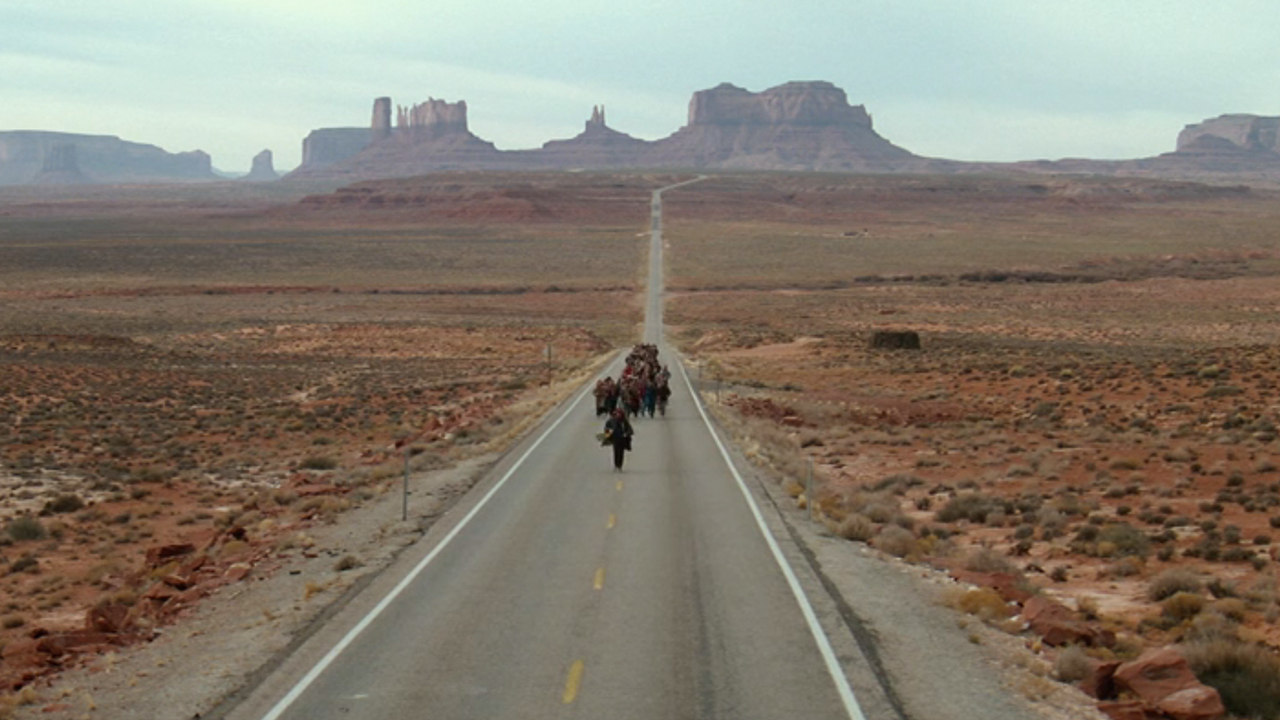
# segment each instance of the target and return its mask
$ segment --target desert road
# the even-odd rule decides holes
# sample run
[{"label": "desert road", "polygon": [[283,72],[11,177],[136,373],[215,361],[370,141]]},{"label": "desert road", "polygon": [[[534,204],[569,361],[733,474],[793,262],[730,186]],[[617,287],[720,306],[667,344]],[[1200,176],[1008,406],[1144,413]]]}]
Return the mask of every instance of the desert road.
[{"label": "desert road", "polygon": [[[775,541],[750,489],[727,461],[730,455],[696,403],[687,377],[665,346],[660,358],[671,364],[673,395],[666,417],[634,420],[637,435],[623,473],[614,472],[608,451],[593,439],[601,425],[587,387],[557,409],[419,542],[254,687],[225,717],[235,720],[554,718],[666,719],[683,718],[846,718],[861,720],[865,714],[848,681],[852,640],[830,635],[839,622],[819,621],[789,563],[785,537]],[[661,192],[654,193],[646,338],[661,343]],[[607,370],[617,375],[620,359]]]}]

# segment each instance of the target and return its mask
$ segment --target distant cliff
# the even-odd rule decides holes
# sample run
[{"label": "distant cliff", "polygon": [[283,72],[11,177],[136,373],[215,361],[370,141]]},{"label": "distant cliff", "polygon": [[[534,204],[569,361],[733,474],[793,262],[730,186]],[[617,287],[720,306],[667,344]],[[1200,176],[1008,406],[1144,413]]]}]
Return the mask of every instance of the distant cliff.
[{"label": "distant cliff", "polygon": [[0,131],[0,185],[26,184],[35,182],[65,184],[74,182],[97,183],[143,183],[215,180],[209,155],[201,151],[170,153],[156,146],[125,141],[117,137],[38,131]]}]

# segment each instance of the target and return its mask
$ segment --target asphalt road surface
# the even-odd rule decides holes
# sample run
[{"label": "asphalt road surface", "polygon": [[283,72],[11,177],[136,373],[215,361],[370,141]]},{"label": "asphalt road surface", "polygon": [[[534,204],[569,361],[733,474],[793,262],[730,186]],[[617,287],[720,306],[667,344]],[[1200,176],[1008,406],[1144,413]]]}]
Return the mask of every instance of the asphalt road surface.
[{"label": "asphalt road surface", "polygon": [[[848,687],[850,638],[833,638],[842,651],[834,652],[777,542],[692,395],[683,370],[664,346],[660,358],[672,365],[674,393],[666,416],[634,420],[637,433],[623,472],[614,472],[609,452],[593,439],[602,426],[587,389],[557,410],[410,551],[260,682],[227,717],[237,720],[552,718],[668,719],[683,718],[863,718],[863,710]],[[661,341],[661,196],[655,192],[646,340]]]}]

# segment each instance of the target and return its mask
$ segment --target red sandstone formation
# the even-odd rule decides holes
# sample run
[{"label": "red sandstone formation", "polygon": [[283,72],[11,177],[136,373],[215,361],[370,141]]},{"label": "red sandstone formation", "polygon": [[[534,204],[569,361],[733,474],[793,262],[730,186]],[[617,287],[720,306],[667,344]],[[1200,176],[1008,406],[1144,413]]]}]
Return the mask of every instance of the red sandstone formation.
[{"label": "red sandstone formation", "polygon": [[278,180],[280,176],[274,169],[272,152],[268,149],[264,149],[253,158],[250,172],[241,179],[243,180],[257,182]]}]

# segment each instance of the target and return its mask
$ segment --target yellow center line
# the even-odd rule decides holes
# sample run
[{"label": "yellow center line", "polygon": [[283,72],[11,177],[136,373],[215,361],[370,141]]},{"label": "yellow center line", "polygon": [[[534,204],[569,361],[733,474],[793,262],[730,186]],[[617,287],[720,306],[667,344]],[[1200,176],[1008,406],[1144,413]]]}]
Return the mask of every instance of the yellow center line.
[{"label": "yellow center line", "polygon": [[611,513],[608,518],[606,526],[607,529],[612,529],[615,527],[617,518],[615,513]]},{"label": "yellow center line", "polygon": [[604,585],[605,572],[604,568],[598,568],[594,576],[593,586],[595,590],[602,590]]},{"label": "yellow center line", "polygon": [[576,660],[570,668],[562,697],[563,704],[567,705],[571,704],[575,701],[580,689],[584,668],[584,664],[582,660]]},{"label": "yellow center line", "polygon": [[623,490],[623,481],[619,480],[618,480],[616,484],[616,488],[619,492]]}]

